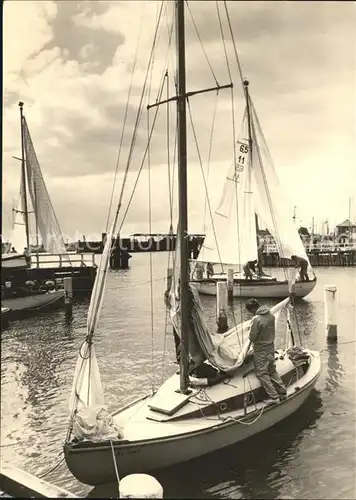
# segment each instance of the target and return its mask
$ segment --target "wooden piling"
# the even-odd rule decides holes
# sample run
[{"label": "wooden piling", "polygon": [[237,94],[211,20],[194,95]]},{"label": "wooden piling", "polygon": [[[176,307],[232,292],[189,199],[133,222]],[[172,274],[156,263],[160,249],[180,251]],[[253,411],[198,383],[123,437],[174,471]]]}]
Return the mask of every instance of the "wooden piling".
[{"label": "wooden piling", "polygon": [[227,272],[227,296],[228,302],[230,305],[233,301],[233,269],[228,269]]},{"label": "wooden piling", "polygon": [[17,468],[9,463],[2,461],[0,474],[1,484],[1,489],[10,496],[16,498],[79,498],[73,493],[68,491],[63,488],[50,483],[27,472]]},{"label": "wooden piling", "polygon": [[72,316],[72,310],[73,292],[72,281],[72,277],[65,277],[64,279],[63,277],[64,292],[65,312],[67,316]]},{"label": "wooden piling", "polygon": [[327,336],[327,340],[331,342],[336,342],[337,340],[337,287],[334,285],[324,285],[324,294],[325,316],[325,323]]},{"label": "wooden piling", "polygon": [[216,314],[218,330],[217,329],[218,333],[225,333],[228,329],[228,320],[227,316],[228,302],[228,294],[227,285],[225,281],[220,281],[216,283],[217,291]]}]

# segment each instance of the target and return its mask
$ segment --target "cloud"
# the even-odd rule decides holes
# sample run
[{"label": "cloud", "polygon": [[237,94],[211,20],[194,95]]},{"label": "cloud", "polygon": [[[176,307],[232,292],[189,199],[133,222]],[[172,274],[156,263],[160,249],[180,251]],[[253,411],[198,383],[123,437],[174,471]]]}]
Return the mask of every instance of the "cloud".
[{"label": "cloud", "polygon": [[[101,232],[105,221],[113,174],[115,169],[139,31],[141,32],[120,165],[121,172],[127,159],[154,33],[154,27],[160,7],[157,2],[95,1],[46,2],[20,2],[15,0],[4,4],[4,109],[3,156],[4,198],[8,208],[18,191],[19,165],[12,157],[20,154],[18,101],[23,100],[33,142],[61,225],[68,234],[81,226],[83,232]],[[355,133],[356,75],[354,19],[354,5],[350,3],[322,2],[227,2],[244,76],[250,80],[250,90],[280,178],[290,200],[307,223],[312,217],[341,219],[347,216],[347,199],[356,184],[354,139]],[[232,161],[231,90],[221,90],[217,99],[215,92],[189,98],[202,163],[206,169],[211,144],[211,192],[216,202],[220,195],[222,172]],[[192,90],[215,86],[215,77],[221,85],[230,81],[214,2],[188,2],[213,71],[213,75],[195,32],[190,13],[186,11],[187,89]],[[154,222],[160,231],[169,212],[167,186],[167,130],[169,130],[170,157],[172,162],[175,136],[175,103],[171,104],[168,119],[166,106],[160,107],[150,152],[154,198]],[[170,77],[170,94],[174,94],[175,49],[167,50],[170,33],[169,26],[174,14],[174,2],[166,2],[162,10],[162,22],[154,58],[154,70],[148,79],[151,89],[150,99],[144,97],[144,106],[155,101],[167,66]],[[188,111],[188,145],[190,221],[196,232],[202,224],[204,192],[195,140]],[[222,2],[220,10],[234,86],[235,127],[239,129],[244,109],[244,100]],[[128,215],[128,226],[139,231],[148,222],[142,203],[147,207],[147,174],[146,167]],[[137,132],[135,152],[132,161],[133,180],[141,163],[147,137],[147,118],[145,108]],[[211,143],[211,130],[215,108],[214,138]],[[154,107],[150,112],[150,124],[156,111]],[[166,97],[167,88],[163,87],[162,100]],[[21,33],[21,37],[13,37],[14,32]]]}]

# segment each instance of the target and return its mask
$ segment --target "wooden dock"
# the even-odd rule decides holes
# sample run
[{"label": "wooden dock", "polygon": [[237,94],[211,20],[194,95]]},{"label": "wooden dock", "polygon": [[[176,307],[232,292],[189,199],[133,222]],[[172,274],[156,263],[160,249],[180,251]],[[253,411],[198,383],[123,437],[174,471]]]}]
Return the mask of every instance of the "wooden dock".
[{"label": "wooden dock", "polygon": [[97,268],[94,254],[89,255],[84,253],[80,254],[43,254],[39,253],[31,256],[31,267],[26,269],[6,268],[2,268],[1,279],[1,284],[6,290],[10,283],[13,288],[21,286],[27,281],[37,281],[40,283],[48,280],[60,282],[66,277],[72,277],[73,287],[73,296],[76,297],[90,294],[94,283]]},{"label": "wooden dock", "polygon": [[62,488],[52,484],[12,465],[1,460],[0,477],[0,490],[6,494],[1,496],[5,496],[15,498],[81,498],[76,495]]}]

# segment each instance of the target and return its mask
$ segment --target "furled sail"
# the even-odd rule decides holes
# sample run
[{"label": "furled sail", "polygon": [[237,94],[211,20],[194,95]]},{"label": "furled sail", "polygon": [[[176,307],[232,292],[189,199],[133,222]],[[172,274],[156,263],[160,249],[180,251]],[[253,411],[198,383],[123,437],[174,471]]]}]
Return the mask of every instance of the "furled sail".
[{"label": "furled sail", "polygon": [[27,184],[30,197],[35,214],[36,221],[44,248],[47,252],[54,253],[66,253],[66,250],[62,233],[50,199],[33,144],[27,124],[26,120],[23,116],[23,125],[24,143],[26,159]]},{"label": "furled sail", "polygon": [[[231,329],[223,335],[209,330],[204,318],[202,307],[198,291],[191,284],[188,291],[190,300],[188,343],[189,347],[190,367],[194,368],[207,359],[213,366],[222,371],[229,372],[236,370],[243,362],[250,349],[249,334],[251,320],[246,321]],[[177,242],[172,280],[169,295],[170,311],[171,321],[175,330],[179,337],[181,336],[180,327],[180,298],[179,275],[180,270],[179,255],[180,242],[178,237]],[[278,322],[281,312],[287,305],[291,299],[287,298],[272,307],[271,312],[276,316],[276,322]]]},{"label": "furled sail", "polygon": [[107,236],[106,241],[97,272],[92,292],[87,319],[87,336],[82,345],[79,354],[75,371],[69,405],[72,414],[79,406],[90,407],[104,404],[104,396],[102,388],[99,369],[92,340],[98,322],[105,289],[106,277],[109,268],[113,237],[115,233],[117,221],[117,213],[111,229]]},{"label": "furled sail", "polygon": [[[190,284],[188,290],[190,301],[188,342],[189,347],[190,367],[192,369],[207,360],[215,367],[220,370],[226,372],[232,372],[242,365],[245,358],[251,347],[249,339],[249,333],[251,320],[246,321],[231,329],[223,335],[209,331],[205,321],[198,291]],[[177,256],[176,259],[170,293],[170,302],[171,320],[177,334],[181,337],[180,326],[180,294],[178,277],[179,267]],[[270,309],[275,316],[277,323],[283,308],[290,302],[288,297]]]},{"label": "furled sail", "polygon": [[224,273],[224,263],[242,268],[243,264],[249,260],[257,259],[257,247],[253,195],[251,183],[250,147],[247,139],[246,118],[245,114],[241,137],[237,143],[235,163],[230,168],[226,177],[220,202],[213,216],[207,231],[205,239],[196,261],[220,263]]},{"label": "furled sail", "polygon": [[253,188],[255,195],[255,208],[256,212],[263,222],[265,226],[274,237],[280,257],[289,258],[294,254],[304,258],[309,261],[306,252],[305,248],[292,220],[289,216],[288,204],[282,189],[281,188],[277,174],[259,123],[256,111],[250,99],[252,115],[252,140],[253,148],[252,152],[253,160]]}]

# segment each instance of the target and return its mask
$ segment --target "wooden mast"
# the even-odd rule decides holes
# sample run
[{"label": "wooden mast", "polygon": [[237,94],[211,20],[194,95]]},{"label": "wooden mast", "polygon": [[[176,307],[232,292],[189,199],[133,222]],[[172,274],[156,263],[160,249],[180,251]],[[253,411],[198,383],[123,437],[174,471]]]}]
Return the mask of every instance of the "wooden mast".
[{"label": "wooden mast", "polygon": [[23,189],[24,215],[26,235],[26,242],[28,251],[30,251],[29,229],[28,212],[27,198],[26,179],[25,155],[24,138],[24,126],[23,105],[24,103],[20,101],[19,104],[20,111],[21,127],[21,163],[22,179]]},{"label": "wooden mast", "polygon": [[[250,166],[250,170],[252,167],[252,136],[251,117],[249,97],[248,87],[249,83],[248,80],[244,80],[243,84],[244,84],[245,97],[246,101],[246,106],[248,126],[248,140],[249,144]],[[258,228],[259,230],[258,223],[258,218],[256,213],[253,215],[255,216],[256,238],[257,249],[258,259],[258,267],[260,272],[262,272],[262,265],[263,263],[260,254],[259,247]]]},{"label": "wooden mast", "polygon": [[189,282],[188,253],[187,188],[187,147],[186,112],[186,77],[185,54],[185,30],[184,7],[184,0],[176,0],[176,29],[178,72],[177,101],[178,135],[178,171],[179,223],[180,261],[180,283],[179,288],[180,292],[181,340],[180,363],[180,390],[183,394],[188,392],[188,365],[189,353],[188,348],[189,312]]}]

